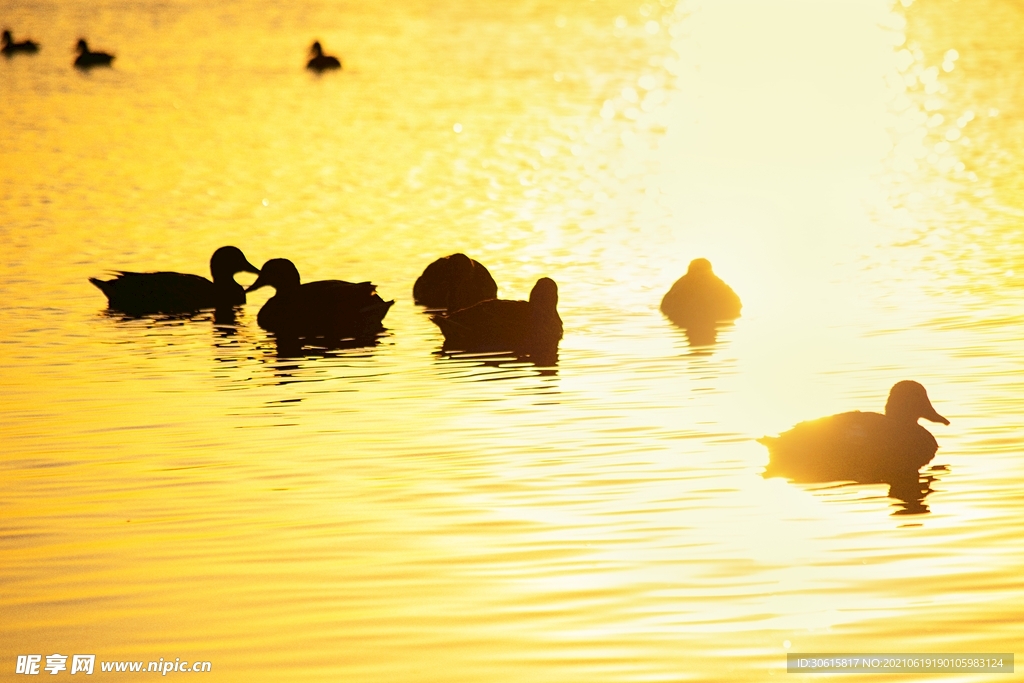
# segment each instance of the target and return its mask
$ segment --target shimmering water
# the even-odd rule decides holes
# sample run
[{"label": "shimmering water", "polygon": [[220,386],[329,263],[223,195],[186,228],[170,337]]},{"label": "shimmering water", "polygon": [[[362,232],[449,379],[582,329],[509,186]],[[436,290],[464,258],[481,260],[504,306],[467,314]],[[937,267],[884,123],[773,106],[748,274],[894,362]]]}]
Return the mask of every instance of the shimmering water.
[{"label": "shimmering water", "polygon": [[[1,1],[2,23],[44,44],[39,55],[0,61],[0,493],[0,678],[13,677],[17,654],[95,653],[98,660],[210,660],[213,680],[563,681],[758,680],[785,673],[786,652],[1013,652],[1021,631],[1024,457],[1024,256],[1020,10],[1002,1],[642,3],[622,1],[299,3],[99,2],[53,3]],[[237,244],[253,262],[290,257],[308,279],[373,280],[394,305],[377,346],[282,356],[254,319],[269,293],[256,292],[235,323],[112,316],[87,278],[114,269],[205,271],[213,249]],[[882,409],[889,386],[905,377],[920,380],[951,425],[933,427],[941,446],[924,500],[899,501],[882,486],[800,485],[760,476],[768,455],[753,439],[833,411]],[[429,261],[460,250],[487,264],[505,297],[524,298],[539,275],[557,280],[565,332],[557,364],[542,368],[507,357],[444,357],[438,330],[411,301],[411,284]],[[700,255],[743,297],[744,315],[709,346],[694,346],[657,311],[662,293]],[[117,54],[114,69],[81,74],[70,68],[77,37]],[[304,72],[305,49],[317,38],[346,68],[320,77]],[[962,673],[942,680],[991,680]]]}]

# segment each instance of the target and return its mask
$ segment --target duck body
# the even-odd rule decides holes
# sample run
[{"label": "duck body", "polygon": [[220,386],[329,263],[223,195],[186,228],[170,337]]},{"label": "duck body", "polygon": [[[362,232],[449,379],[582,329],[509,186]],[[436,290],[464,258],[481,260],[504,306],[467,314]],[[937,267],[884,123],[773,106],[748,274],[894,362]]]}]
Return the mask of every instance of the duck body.
[{"label": "duck body", "polygon": [[265,264],[258,279],[247,291],[252,291],[266,285],[274,286],[277,293],[264,304],[257,317],[259,326],[282,337],[295,338],[311,338],[320,337],[332,339],[361,338],[371,337],[383,329],[382,322],[394,301],[384,301],[376,292],[376,286],[369,282],[355,283],[337,280],[326,280],[301,284],[297,270],[288,259],[272,259]]},{"label": "duck body", "polygon": [[94,52],[89,49],[87,42],[83,39],[79,39],[76,48],[78,55],[74,63],[75,67],[86,69],[97,66],[111,66],[115,56],[108,53],[102,52]]},{"label": "duck body", "polygon": [[463,254],[457,253],[436,260],[428,266],[414,284],[413,295],[415,303],[431,308],[452,311],[463,309],[485,300],[497,298],[497,285],[489,272],[483,265]]},{"label": "duck body", "polygon": [[133,315],[145,315],[159,313],[187,313],[209,308],[227,308],[246,303],[245,290],[233,279],[237,272],[260,272],[245,259],[241,251],[234,247],[223,247],[214,252],[210,264],[213,281],[198,275],[173,272],[138,272],[118,271],[117,277],[106,281],[95,278],[88,279],[107,296],[109,308]]},{"label": "duck body", "polygon": [[26,40],[19,42],[15,42],[11,33],[9,30],[4,30],[0,39],[0,50],[5,56],[9,57],[19,53],[26,54],[33,54],[39,51],[39,44],[31,40]]},{"label": "duck body", "polygon": [[732,321],[739,317],[742,307],[741,301],[732,288],[713,273],[710,262],[702,258],[692,260],[685,275],[675,282],[663,298],[660,307],[662,312],[675,324],[683,327],[712,325],[717,322]]},{"label": "duck body", "polygon": [[548,349],[557,345],[563,334],[563,325],[557,311],[557,284],[549,278],[541,278],[532,289],[529,301],[492,299],[479,302],[471,306],[445,314],[436,315],[431,318],[440,328],[445,338],[444,346],[446,350],[531,352]]},{"label": "duck body", "polygon": [[851,481],[863,483],[892,482],[915,476],[918,470],[932,460],[939,447],[934,436],[916,421],[922,417],[934,422],[949,424],[932,406],[922,385],[912,381],[901,381],[892,388],[885,413],[852,411],[800,423],[777,437],[764,437],[758,441],[768,447],[770,459],[765,476],[782,476],[806,482]]},{"label": "duck body", "polygon": [[320,42],[316,40],[311,47],[312,58],[307,62],[307,69],[318,72],[335,69],[341,69],[341,62],[336,57],[324,54]]}]

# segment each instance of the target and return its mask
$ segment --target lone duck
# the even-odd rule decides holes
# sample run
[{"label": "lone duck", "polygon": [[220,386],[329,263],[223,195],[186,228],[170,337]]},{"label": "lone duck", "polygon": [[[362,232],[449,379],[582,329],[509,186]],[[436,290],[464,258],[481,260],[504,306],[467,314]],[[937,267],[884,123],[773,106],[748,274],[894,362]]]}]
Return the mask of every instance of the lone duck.
[{"label": "lone duck", "polygon": [[331,339],[364,338],[372,336],[383,329],[381,322],[395,301],[384,301],[376,293],[376,286],[369,282],[354,283],[337,280],[326,280],[301,284],[299,272],[291,261],[279,258],[267,261],[261,270],[260,277],[245,291],[250,292],[268,285],[274,287],[276,292],[259,311],[257,322],[263,329],[285,337],[325,337]]},{"label": "lone duck", "polygon": [[950,423],[934,409],[923,386],[915,381],[905,380],[893,385],[885,406],[885,413],[852,411],[802,423],[776,437],[764,437],[757,440],[768,448],[771,459],[764,475],[785,477],[806,482],[851,481],[863,483],[890,482],[904,480],[911,474],[916,483],[917,471],[934,458],[938,445],[932,434],[917,423],[920,418],[946,425]]},{"label": "lone duck", "polygon": [[110,66],[115,57],[109,53],[101,52],[94,52],[90,50],[85,39],[79,39],[76,46],[78,56],[73,65],[79,68],[90,68],[96,66]]},{"label": "lone duck", "polygon": [[661,310],[672,322],[681,327],[698,327],[712,325],[717,322],[731,321],[740,316],[742,305],[739,298],[730,286],[713,273],[711,262],[704,258],[697,258],[690,262],[687,273],[674,283],[661,302]]},{"label": "lone duck", "polygon": [[90,282],[100,289],[107,297],[109,308],[135,315],[190,312],[208,308],[226,308],[246,303],[245,289],[234,280],[234,274],[244,271],[259,274],[259,270],[247,261],[241,250],[232,246],[225,246],[216,250],[210,260],[210,268],[213,280],[197,275],[172,272],[152,272],[144,273],[119,271],[116,278],[105,281],[89,277]]},{"label": "lone duck", "polygon": [[311,47],[310,52],[313,56],[308,62],[306,68],[314,71],[321,72],[325,70],[338,69],[342,66],[340,60],[333,56],[325,55],[323,52],[322,47],[319,41],[315,41]]},{"label": "lone duck", "polygon": [[414,284],[413,295],[415,303],[431,308],[453,311],[468,307],[479,302],[497,297],[497,286],[493,278],[483,265],[460,252],[436,260],[428,266]]},{"label": "lone duck", "polygon": [[0,50],[5,56],[9,57],[19,53],[33,54],[39,51],[39,44],[31,40],[26,40],[19,42],[14,42],[11,30],[4,30],[0,39]]},{"label": "lone duck", "polygon": [[529,301],[493,299],[485,300],[463,309],[433,316],[432,320],[439,326],[445,338],[445,350],[540,352],[555,347],[563,334],[562,322],[557,312],[558,292],[556,283],[550,278],[545,277],[538,280],[531,292]]}]

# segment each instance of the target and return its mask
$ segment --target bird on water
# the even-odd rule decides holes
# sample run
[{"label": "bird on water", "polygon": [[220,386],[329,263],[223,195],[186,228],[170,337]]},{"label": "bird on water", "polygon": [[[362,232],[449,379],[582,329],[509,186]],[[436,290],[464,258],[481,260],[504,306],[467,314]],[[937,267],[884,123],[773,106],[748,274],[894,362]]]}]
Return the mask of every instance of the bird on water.
[{"label": "bird on water", "polygon": [[924,387],[916,381],[905,380],[896,383],[890,391],[884,413],[852,411],[800,423],[777,437],[764,437],[757,440],[768,448],[770,459],[765,475],[786,477],[805,482],[852,481],[863,483],[890,482],[912,476],[916,482],[917,471],[933,459],[938,447],[935,437],[917,422],[921,418],[946,425],[950,422],[934,409]]},{"label": "bird on water", "polygon": [[307,69],[319,72],[326,70],[337,69],[341,69],[341,63],[339,59],[333,56],[325,55],[319,41],[315,41],[310,48],[311,59],[307,63]]},{"label": "bird on water", "polygon": [[711,262],[704,258],[697,258],[690,262],[687,273],[674,283],[661,302],[661,311],[673,322],[682,327],[707,325],[733,320],[740,316],[742,305],[738,296],[729,285],[713,273]]},{"label": "bird on water", "polygon": [[38,52],[40,45],[36,42],[28,39],[18,42],[14,41],[10,30],[5,29],[0,36],[0,52],[6,56],[9,57],[19,53],[30,54]]},{"label": "bird on water", "polygon": [[531,291],[529,301],[494,299],[485,300],[463,309],[433,316],[432,320],[439,326],[445,338],[444,349],[449,350],[478,351],[510,351],[526,353],[543,352],[556,347],[563,334],[563,326],[557,310],[558,290],[554,280],[546,277],[539,279]]},{"label": "bird on water", "polygon": [[414,284],[413,295],[415,303],[431,308],[453,311],[468,307],[481,301],[497,298],[497,285],[485,266],[461,253],[457,253],[437,259],[428,266]]},{"label": "bird on water", "polygon": [[257,320],[260,327],[281,337],[296,338],[358,339],[371,337],[383,329],[382,321],[395,301],[384,301],[376,292],[376,286],[370,282],[355,283],[337,280],[325,280],[302,284],[297,268],[287,259],[280,258],[267,261],[262,268],[259,278],[245,291],[250,292],[265,286],[273,286],[276,291],[260,310]]},{"label": "bird on water", "polygon": [[210,260],[211,280],[198,275],[173,272],[138,272],[116,271],[118,277],[108,280],[89,278],[90,282],[100,289],[106,296],[110,308],[135,315],[143,315],[157,313],[183,313],[209,308],[226,308],[246,303],[245,290],[233,279],[237,272],[249,272],[259,274],[259,270],[247,261],[241,250],[230,245],[216,249]]},{"label": "bird on water", "polygon": [[91,51],[85,39],[79,39],[76,45],[76,49],[78,56],[73,65],[79,68],[88,68],[96,66],[110,66],[115,57],[109,53],[103,52],[95,52]]}]

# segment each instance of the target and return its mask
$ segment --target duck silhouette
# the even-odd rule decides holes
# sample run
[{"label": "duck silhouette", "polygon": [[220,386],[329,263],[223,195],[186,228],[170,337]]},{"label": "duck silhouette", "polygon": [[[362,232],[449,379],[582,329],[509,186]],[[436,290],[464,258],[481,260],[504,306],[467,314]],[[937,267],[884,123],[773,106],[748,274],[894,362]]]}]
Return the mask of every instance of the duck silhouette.
[{"label": "duck silhouette", "polygon": [[704,258],[697,258],[690,262],[687,273],[674,283],[661,302],[661,310],[672,322],[681,327],[707,328],[718,322],[731,321],[739,317],[742,306],[739,298],[730,286],[713,273],[711,262]]},{"label": "duck silhouette", "polygon": [[79,39],[76,45],[76,49],[78,56],[73,64],[76,67],[85,69],[97,66],[110,66],[115,57],[108,53],[91,51],[85,39]]},{"label": "duck silhouette", "polygon": [[917,423],[920,418],[946,425],[950,423],[934,409],[923,386],[915,381],[905,380],[896,383],[892,388],[885,406],[885,413],[852,411],[802,423],[776,437],[764,437],[757,440],[768,448],[770,460],[764,476],[782,476],[802,482],[850,481],[866,483],[917,481],[917,471],[933,459],[938,447],[933,435]]},{"label": "duck silhouette", "polygon": [[183,313],[209,308],[223,309],[246,303],[245,291],[234,279],[234,275],[239,272],[260,273],[258,269],[247,261],[241,250],[232,246],[225,246],[216,250],[210,260],[210,268],[213,281],[198,275],[170,272],[137,272],[117,271],[117,277],[106,281],[95,278],[88,279],[105,294],[110,308],[134,315],[144,315],[156,313]]},{"label": "duck silhouette", "polygon": [[0,50],[5,56],[9,57],[19,53],[30,54],[38,52],[39,48],[39,44],[31,40],[26,40],[19,42],[14,42],[11,30],[4,30],[0,36]]},{"label": "duck silhouette", "polygon": [[529,301],[493,299],[485,300],[463,309],[433,316],[432,320],[439,326],[445,338],[444,350],[487,351],[512,351],[522,353],[547,353],[557,345],[563,334],[562,322],[557,312],[558,292],[556,283],[552,279],[545,277],[538,280],[531,292]]},{"label": "duck silhouette", "polygon": [[483,265],[460,252],[440,258],[428,265],[424,271],[414,284],[413,295],[415,303],[431,308],[453,311],[468,307],[481,301],[497,298],[497,286],[493,278]]},{"label": "duck silhouette", "polygon": [[325,70],[338,69],[342,66],[340,60],[333,56],[325,55],[323,52],[322,47],[319,41],[315,41],[311,47],[310,52],[313,56],[307,63],[306,68],[314,71],[321,72]]},{"label": "duck silhouette", "polygon": [[260,277],[245,291],[250,292],[268,285],[274,287],[276,292],[260,310],[257,320],[260,327],[281,337],[294,338],[322,337],[334,340],[352,338],[358,339],[371,337],[382,330],[382,320],[395,301],[384,301],[377,295],[375,285],[369,282],[354,283],[337,280],[318,281],[302,284],[298,270],[290,260],[278,258],[267,261],[261,270]]}]

